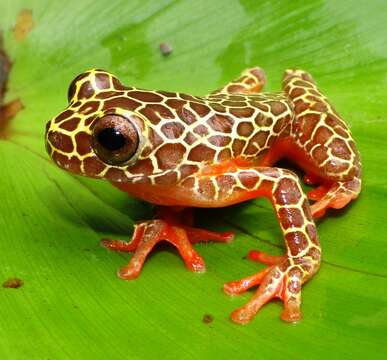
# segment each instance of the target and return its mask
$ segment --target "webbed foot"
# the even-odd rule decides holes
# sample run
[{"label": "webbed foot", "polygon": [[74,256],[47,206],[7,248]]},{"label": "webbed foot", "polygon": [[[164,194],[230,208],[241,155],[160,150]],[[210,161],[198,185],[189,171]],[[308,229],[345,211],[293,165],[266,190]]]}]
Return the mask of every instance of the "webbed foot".
[{"label": "webbed foot", "polygon": [[157,243],[161,241],[167,241],[176,247],[184,261],[187,268],[192,271],[197,272],[205,272],[205,265],[203,259],[193,248],[192,244],[202,241],[208,241],[229,242],[233,238],[234,234],[230,232],[218,233],[188,226],[178,225],[172,225],[168,222],[164,220],[151,220],[137,224],[131,241],[127,242],[119,240],[103,239],[100,244],[109,250],[131,252],[135,252],[127,266],[121,268],[118,272],[119,277],[127,280],[134,279],[139,276],[143,265],[148,255]]},{"label": "webbed foot", "polygon": [[306,281],[318,270],[319,264],[319,258],[303,257],[293,258],[285,256],[271,256],[258,251],[252,251],[247,255],[251,260],[262,262],[270,266],[254,275],[235,281],[229,282],[224,285],[224,291],[230,295],[235,295],[243,293],[253,286],[259,285],[256,292],[247,304],[232,312],[231,319],[235,322],[241,324],[246,324],[255,316],[262,306],[274,298],[280,298],[284,304],[284,309],[281,315],[281,319],[287,322],[295,322],[301,320],[301,313],[300,309],[301,301],[301,290],[302,284]]}]

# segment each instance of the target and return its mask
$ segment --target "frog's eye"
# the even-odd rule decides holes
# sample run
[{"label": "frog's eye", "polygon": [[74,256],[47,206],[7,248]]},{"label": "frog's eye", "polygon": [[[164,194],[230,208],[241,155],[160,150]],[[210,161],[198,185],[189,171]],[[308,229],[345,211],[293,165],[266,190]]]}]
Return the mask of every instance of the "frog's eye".
[{"label": "frog's eye", "polygon": [[123,165],[129,161],[133,156],[135,154],[139,144],[139,138],[137,130],[129,120],[122,116],[110,114],[99,118],[93,128],[92,141],[93,148],[98,157],[104,162],[111,165]]}]

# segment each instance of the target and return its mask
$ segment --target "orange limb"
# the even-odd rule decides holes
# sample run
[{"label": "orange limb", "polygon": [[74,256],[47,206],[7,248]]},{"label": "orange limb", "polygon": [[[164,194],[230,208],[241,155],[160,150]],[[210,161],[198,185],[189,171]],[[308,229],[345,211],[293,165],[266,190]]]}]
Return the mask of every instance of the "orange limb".
[{"label": "orange limb", "polygon": [[284,304],[284,309],[281,315],[282,320],[288,322],[295,322],[301,320],[301,313],[300,309],[301,299],[301,287],[303,280],[303,273],[298,267],[289,265],[289,262],[285,256],[271,256],[258,251],[249,251],[248,258],[271,265],[265,269],[251,276],[246,277],[238,281],[229,282],[224,284],[224,292],[230,295],[237,295],[242,293],[255,286],[259,286],[256,292],[247,304],[237,309],[231,313],[231,318],[235,323],[244,324],[248,323],[256,315],[260,308],[274,298],[280,298]]},{"label": "orange limb", "polygon": [[[134,279],[139,276],[144,263],[147,257],[156,244],[162,241],[166,241],[175,246],[180,254],[188,269],[195,272],[201,272],[205,271],[205,265],[203,260],[191,245],[203,241],[230,242],[234,234],[230,232],[219,233],[183,225],[179,225],[182,219],[174,216],[177,213],[168,209],[161,209],[158,213],[164,218],[141,223],[135,226],[135,230],[131,241],[127,242],[120,240],[103,239],[100,244],[110,250],[116,251],[135,252],[128,265],[120,269],[118,273],[119,277],[127,280]],[[192,219],[188,219],[189,224]]]}]

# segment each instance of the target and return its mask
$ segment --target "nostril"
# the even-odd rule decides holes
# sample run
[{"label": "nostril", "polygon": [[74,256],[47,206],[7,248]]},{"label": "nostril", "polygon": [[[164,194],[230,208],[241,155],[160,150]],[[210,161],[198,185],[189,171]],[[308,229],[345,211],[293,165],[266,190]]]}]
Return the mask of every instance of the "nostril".
[{"label": "nostril", "polygon": [[64,134],[57,131],[49,131],[47,137],[48,141],[54,149],[59,150],[66,153],[71,153],[74,149],[74,147],[72,139],[70,136]]}]

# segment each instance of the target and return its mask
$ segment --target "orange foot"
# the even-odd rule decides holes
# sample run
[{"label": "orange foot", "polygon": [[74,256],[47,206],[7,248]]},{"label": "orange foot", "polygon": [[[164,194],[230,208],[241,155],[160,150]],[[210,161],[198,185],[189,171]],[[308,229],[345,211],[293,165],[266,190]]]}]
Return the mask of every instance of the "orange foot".
[{"label": "orange foot", "polygon": [[108,249],[116,251],[135,252],[127,266],[121,268],[118,272],[118,276],[123,279],[129,280],[138,277],[140,273],[147,256],[156,244],[161,241],[166,241],[172,244],[176,247],[184,261],[187,268],[192,271],[199,272],[205,271],[205,265],[203,259],[195,250],[191,245],[201,241],[210,241],[227,242],[231,241],[234,235],[232,232],[218,233],[182,225],[175,226],[164,220],[150,220],[152,221],[143,222],[135,226],[135,230],[131,241],[127,242],[119,240],[103,239],[100,244]]},{"label": "orange foot", "polygon": [[267,264],[267,268],[251,276],[242,279],[238,281],[229,282],[224,285],[224,291],[230,295],[235,295],[243,293],[253,286],[260,285],[256,292],[248,303],[242,307],[232,312],[231,319],[235,322],[241,324],[248,323],[257,313],[261,307],[272,299],[278,297],[284,302],[284,309],[281,315],[281,319],[287,322],[295,322],[301,319],[300,305],[301,303],[301,288],[302,284],[310,275],[300,265],[296,265],[293,260],[284,256],[270,256],[258,251],[251,251],[248,255],[249,259]]},{"label": "orange foot", "polygon": [[314,200],[315,202],[311,207],[312,216],[317,218],[324,216],[327,209],[329,208],[340,209],[344,207],[358,196],[361,188],[361,181],[357,178],[355,178],[346,182],[338,182],[334,183],[328,182],[322,184],[308,193],[307,195],[310,200]]}]

